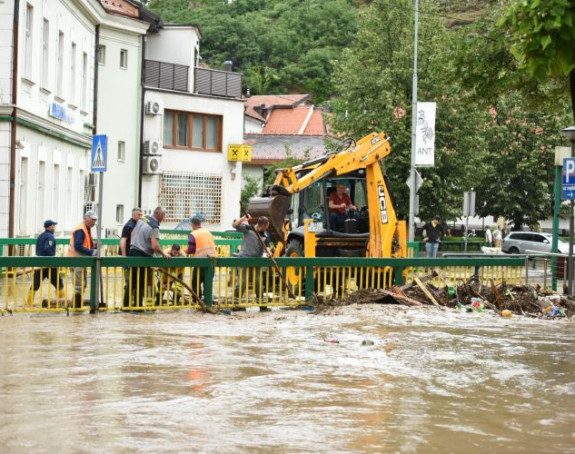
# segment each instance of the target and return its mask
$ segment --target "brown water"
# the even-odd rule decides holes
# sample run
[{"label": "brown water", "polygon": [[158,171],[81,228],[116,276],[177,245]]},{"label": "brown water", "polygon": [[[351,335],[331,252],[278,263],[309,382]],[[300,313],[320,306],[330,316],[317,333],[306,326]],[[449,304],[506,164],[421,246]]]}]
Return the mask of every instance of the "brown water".
[{"label": "brown water", "polygon": [[2,345],[0,360],[0,453],[41,452],[78,453],[171,452],[240,453],[373,453],[377,452],[554,453],[575,452],[575,323],[497,318],[487,314],[464,314],[450,311],[382,306],[355,306],[318,316],[298,311],[213,316],[188,312],[152,314],[99,314],[95,316],[20,316],[0,318]]}]

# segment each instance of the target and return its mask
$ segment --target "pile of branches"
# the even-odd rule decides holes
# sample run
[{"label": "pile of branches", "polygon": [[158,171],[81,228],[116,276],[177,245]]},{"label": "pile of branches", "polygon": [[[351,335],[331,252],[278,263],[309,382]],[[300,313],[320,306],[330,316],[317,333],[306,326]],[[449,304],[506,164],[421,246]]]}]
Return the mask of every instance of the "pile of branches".
[{"label": "pile of branches", "polygon": [[[489,285],[483,285],[477,276],[473,276],[466,281],[460,281],[453,285],[448,282],[437,271],[421,278],[416,278],[411,282],[405,285],[383,290],[365,289],[359,290],[343,299],[338,300],[330,299],[323,299],[319,301],[318,310],[330,307],[354,304],[368,304],[372,303],[387,304],[399,304],[411,306],[438,306],[454,308],[459,308],[464,311],[491,310],[500,315],[509,316],[514,314],[533,317],[546,318],[572,318],[575,314],[575,300],[569,296],[560,295],[555,292],[543,289],[538,285],[534,286],[526,285],[509,285],[504,282],[496,286],[492,280]],[[431,282],[441,282],[441,286],[436,286]]]}]

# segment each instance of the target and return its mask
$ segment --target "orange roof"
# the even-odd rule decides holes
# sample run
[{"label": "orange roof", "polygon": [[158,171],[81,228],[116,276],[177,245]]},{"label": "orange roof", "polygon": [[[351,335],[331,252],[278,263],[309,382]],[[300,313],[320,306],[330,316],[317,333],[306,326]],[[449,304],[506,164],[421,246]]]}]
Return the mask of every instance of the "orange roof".
[{"label": "orange roof", "polygon": [[312,97],[308,94],[291,94],[289,95],[254,95],[246,99],[246,115],[261,120],[265,121],[265,118],[255,109],[261,106],[265,108],[266,111],[270,111],[277,108],[285,108],[294,107],[307,101]]},{"label": "orange roof", "polygon": [[[278,134],[287,135],[292,134],[296,135],[300,134],[305,135],[318,135],[323,136],[325,133],[323,125],[323,118],[320,111],[310,106],[303,106],[290,109],[275,109],[271,112],[263,129],[261,134]],[[303,132],[300,131],[304,128]]]}]

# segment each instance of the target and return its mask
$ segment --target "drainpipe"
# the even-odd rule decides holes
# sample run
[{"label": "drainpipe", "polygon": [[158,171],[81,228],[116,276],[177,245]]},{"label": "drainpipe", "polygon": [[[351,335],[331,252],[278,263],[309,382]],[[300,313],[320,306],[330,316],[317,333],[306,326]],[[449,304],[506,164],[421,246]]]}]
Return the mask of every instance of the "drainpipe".
[{"label": "drainpipe", "polygon": [[137,206],[142,207],[142,162],[143,156],[144,124],[144,112],[145,90],[145,66],[146,44],[146,33],[142,37],[142,48],[141,71],[141,91],[140,126],[140,142],[139,146],[138,175],[138,199]]},{"label": "drainpipe", "polygon": [[17,114],[17,102],[18,98],[17,94],[18,86],[18,59],[19,37],[19,0],[15,0],[14,6],[13,25],[13,41],[12,64],[12,100],[13,109],[11,123],[10,156],[9,194],[9,214],[8,237],[13,239],[14,235],[15,200],[16,170]]},{"label": "drainpipe", "polygon": [[97,123],[98,101],[98,79],[99,73],[98,54],[99,46],[100,30],[100,26],[98,23],[95,27],[95,38],[94,71],[94,80],[93,91],[94,95],[93,118],[92,122],[93,126],[93,135],[96,135],[97,131]]}]

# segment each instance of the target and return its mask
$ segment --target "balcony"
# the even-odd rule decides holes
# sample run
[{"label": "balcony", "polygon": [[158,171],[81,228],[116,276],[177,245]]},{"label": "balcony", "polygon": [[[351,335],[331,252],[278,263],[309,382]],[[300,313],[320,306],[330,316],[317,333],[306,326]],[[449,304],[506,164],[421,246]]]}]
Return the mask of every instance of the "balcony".
[{"label": "balcony", "polygon": [[[195,93],[201,94],[240,98],[242,95],[242,79],[243,75],[240,73],[199,68],[195,68],[194,77],[194,81]],[[144,60],[144,82],[145,86],[150,87],[174,90],[188,92],[188,81],[189,67],[184,65],[175,64],[151,60]]]},{"label": "balcony", "polygon": [[186,92],[188,91],[188,78],[189,68],[188,66],[169,63],[151,60],[144,60],[144,84],[149,87],[168,89]]},{"label": "balcony", "polygon": [[233,72],[222,71],[199,68],[195,68],[195,91],[196,93],[238,98],[242,96],[242,74]]}]

